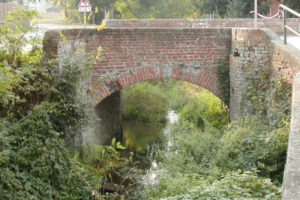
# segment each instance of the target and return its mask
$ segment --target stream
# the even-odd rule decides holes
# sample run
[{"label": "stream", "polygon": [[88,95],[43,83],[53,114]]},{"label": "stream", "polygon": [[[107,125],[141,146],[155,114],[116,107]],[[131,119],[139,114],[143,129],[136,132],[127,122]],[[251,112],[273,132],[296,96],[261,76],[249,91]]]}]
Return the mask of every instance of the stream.
[{"label": "stream", "polygon": [[178,114],[173,110],[169,110],[166,117],[167,121],[165,124],[155,123],[147,123],[139,121],[123,121],[123,145],[127,147],[129,151],[133,152],[137,155],[134,159],[139,162],[139,168],[146,170],[146,172],[142,179],[143,184],[152,184],[156,183],[156,177],[159,172],[156,160],[153,160],[154,156],[157,151],[163,147],[166,147],[166,149],[172,145],[171,136],[171,125],[177,122],[179,118]]}]

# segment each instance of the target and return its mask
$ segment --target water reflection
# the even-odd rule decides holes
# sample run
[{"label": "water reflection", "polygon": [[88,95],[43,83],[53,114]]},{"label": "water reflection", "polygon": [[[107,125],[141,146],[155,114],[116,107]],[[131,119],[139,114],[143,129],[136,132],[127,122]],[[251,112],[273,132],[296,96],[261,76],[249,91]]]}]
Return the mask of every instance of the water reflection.
[{"label": "water reflection", "polygon": [[[157,161],[153,159],[155,154],[161,147],[165,146],[167,151],[173,144],[171,141],[171,125],[177,122],[179,117],[173,110],[170,110],[166,116],[167,120],[167,124],[151,124],[143,122],[137,121],[123,121],[123,141],[125,146],[131,151],[136,152],[135,160],[140,162],[139,168],[146,169],[146,172],[142,179],[143,184],[156,184],[156,178],[159,173],[164,173],[164,169],[159,169]],[[147,159],[150,158],[150,160]]]},{"label": "water reflection", "polygon": [[164,124],[154,123],[156,124],[147,123],[139,121],[123,121],[123,141],[125,146],[132,151],[138,152],[142,152],[147,150],[148,149],[149,149],[152,144],[163,143],[164,136],[162,133],[163,129],[165,125]]}]

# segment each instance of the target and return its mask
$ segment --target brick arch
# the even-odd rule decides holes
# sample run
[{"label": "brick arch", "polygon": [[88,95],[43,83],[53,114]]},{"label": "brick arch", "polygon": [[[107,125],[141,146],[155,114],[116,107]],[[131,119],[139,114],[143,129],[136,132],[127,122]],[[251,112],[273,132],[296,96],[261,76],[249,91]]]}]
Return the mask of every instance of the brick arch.
[{"label": "brick arch", "polygon": [[149,66],[145,67],[137,67],[132,69],[125,73],[120,74],[116,76],[111,77],[102,82],[93,89],[93,93],[94,105],[98,105],[100,102],[113,93],[129,86],[136,83],[148,80],[157,79],[164,79],[171,78],[177,80],[185,81],[199,86],[206,89],[211,92],[215,95],[219,97],[218,83],[217,77],[216,70],[209,68],[205,70],[203,69],[181,66],[176,67],[156,66]]},{"label": "brick arch", "polygon": [[67,38],[67,43],[63,43],[60,38],[60,34],[57,31],[49,32],[45,35],[44,45],[47,55],[55,55],[63,58],[80,42],[85,45],[85,49],[79,49],[80,53],[94,53],[100,45],[102,48],[100,61],[97,60],[93,65],[93,71],[91,79],[91,85],[98,83],[99,77],[111,77],[93,89],[95,103],[98,103],[106,97],[113,93],[134,83],[147,80],[161,78],[171,78],[186,81],[207,89],[218,96],[217,85],[217,78],[216,73],[220,60],[227,60],[231,52],[232,29],[190,28],[108,28],[101,31],[100,32],[94,29],[77,29],[65,30],[61,33]]}]

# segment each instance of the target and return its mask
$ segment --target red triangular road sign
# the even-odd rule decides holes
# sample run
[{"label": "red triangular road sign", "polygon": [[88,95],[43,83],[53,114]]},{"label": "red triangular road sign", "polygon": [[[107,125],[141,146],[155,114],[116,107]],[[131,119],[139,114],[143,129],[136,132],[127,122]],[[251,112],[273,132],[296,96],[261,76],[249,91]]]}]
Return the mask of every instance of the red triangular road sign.
[{"label": "red triangular road sign", "polygon": [[78,4],[78,8],[81,8],[79,7],[83,8],[84,6],[84,8],[89,7],[91,7],[91,5],[89,1],[90,0],[80,0],[80,2]]}]

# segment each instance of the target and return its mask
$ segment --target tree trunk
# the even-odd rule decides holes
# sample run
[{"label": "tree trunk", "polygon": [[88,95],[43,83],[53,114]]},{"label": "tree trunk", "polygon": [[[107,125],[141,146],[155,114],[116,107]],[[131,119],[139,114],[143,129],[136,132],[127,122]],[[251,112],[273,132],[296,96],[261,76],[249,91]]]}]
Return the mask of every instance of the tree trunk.
[{"label": "tree trunk", "polygon": [[64,12],[65,18],[68,18],[68,12],[66,3],[65,1],[64,8]]}]

